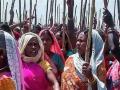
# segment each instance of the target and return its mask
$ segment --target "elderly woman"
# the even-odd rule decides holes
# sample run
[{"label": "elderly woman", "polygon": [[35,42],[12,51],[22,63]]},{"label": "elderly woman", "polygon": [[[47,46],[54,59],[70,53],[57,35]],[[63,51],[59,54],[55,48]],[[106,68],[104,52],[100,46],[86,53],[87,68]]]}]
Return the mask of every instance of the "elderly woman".
[{"label": "elderly woman", "polygon": [[[52,90],[49,87],[49,86],[47,78],[50,80],[53,84],[53,88],[54,90],[58,90],[59,88],[58,82],[57,81],[54,75],[51,70],[51,68],[49,64],[50,63],[46,63],[48,62],[44,60],[44,48],[41,40],[39,36],[31,32],[27,33],[23,35],[22,36],[19,41],[19,46],[20,50],[23,63],[23,69],[24,79],[26,84],[25,85],[25,89],[28,90]],[[46,75],[47,77],[46,79]]]},{"label": "elderly woman", "polygon": [[11,35],[4,31],[0,30],[0,90],[24,90],[23,81],[23,77],[21,71],[22,73],[21,61],[19,52],[17,46],[16,41]]},{"label": "elderly woman", "polygon": [[44,50],[45,54],[45,59],[48,60],[48,61],[53,69],[54,74],[56,75],[57,79],[60,79],[60,77],[64,67],[64,57],[59,45],[55,36],[50,30],[46,29],[47,30],[42,30],[39,35],[41,38],[43,42],[44,48],[45,46],[45,52]]},{"label": "elderly woman", "polygon": [[92,38],[90,54],[90,63],[85,62],[85,53],[87,41],[87,31],[80,32],[77,37],[77,41],[76,45],[77,45],[78,52],[69,57],[65,63],[64,72],[62,73],[61,90],[91,90],[106,90],[105,83],[105,76],[106,72],[103,60],[104,59],[103,55],[103,51],[104,45],[102,40],[100,36],[97,31],[93,30],[92,33]]}]

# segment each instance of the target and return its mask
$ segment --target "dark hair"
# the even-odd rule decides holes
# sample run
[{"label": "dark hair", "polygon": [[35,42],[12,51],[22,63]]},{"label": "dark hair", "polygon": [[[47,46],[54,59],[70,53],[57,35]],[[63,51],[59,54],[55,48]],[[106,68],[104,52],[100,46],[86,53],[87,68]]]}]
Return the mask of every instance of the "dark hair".
[{"label": "dark hair", "polygon": [[1,29],[11,34],[11,30],[8,24],[6,23],[5,23],[1,25]]},{"label": "dark hair", "polygon": [[113,33],[113,41],[115,46],[114,50],[111,50],[111,51],[113,54],[113,56],[114,54],[117,59],[120,59],[120,53],[119,40],[119,36],[117,32],[116,31],[112,31],[109,33]]},{"label": "dark hair", "polygon": [[52,41],[53,42],[54,42],[53,37],[51,35],[50,31],[47,29],[46,29],[42,32],[41,36],[43,34],[48,34],[50,37]]},{"label": "dark hair", "polygon": [[114,27],[115,26],[113,20],[111,13],[106,9],[104,9],[103,16],[103,22],[105,22],[108,26],[109,27]]}]

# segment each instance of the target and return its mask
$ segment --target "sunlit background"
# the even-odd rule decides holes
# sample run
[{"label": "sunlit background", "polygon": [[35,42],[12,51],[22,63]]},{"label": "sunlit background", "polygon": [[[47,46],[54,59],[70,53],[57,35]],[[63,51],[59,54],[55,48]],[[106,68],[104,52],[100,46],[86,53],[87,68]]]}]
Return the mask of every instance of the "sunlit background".
[{"label": "sunlit background", "polygon": [[[46,12],[47,0],[37,0],[37,17],[38,23],[45,24]],[[9,11],[11,6],[12,0],[1,0],[2,4],[2,21],[4,21],[5,13],[6,4],[8,1],[7,14],[7,21],[9,21],[10,15],[9,16]],[[80,18],[79,19],[80,15],[80,4],[81,0],[74,0],[75,4],[74,2],[74,7],[77,5],[76,13],[77,19],[75,23],[77,25],[78,25]],[[103,1],[104,0],[96,0],[96,7],[97,17],[98,19],[99,15],[100,10],[104,11],[103,10],[103,6],[104,8]],[[16,11],[16,9],[19,15],[19,0],[17,0],[15,1],[15,5],[14,9],[15,13],[14,22],[19,22],[19,18],[17,16]],[[65,0],[57,0],[57,6],[60,5],[60,19],[62,23],[63,8],[63,1]],[[113,16],[114,14],[114,1],[116,0],[109,0],[109,3],[108,8],[112,14]],[[28,18],[29,16],[30,0],[26,0],[26,8],[28,12]],[[116,15],[115,13],[116,21],[116,25],[118,21],[118,17],[117,4],[116,5],[116,13],[115,11]],[[21,0],[22,6],[21,5],[22,9],[22,12],[23,14],[24,0]],[[35,5],[36,0],[32,0],[32,10],[34,7],[34,3]],[[49,0],[49,8],[50,6],[50,1],[52,0]],[[67,9],[66,11],[66,16],[67,14]],[[53,16],[55,15],[53,12]],[[93,0],[89,0],[91,1]],[[88,11],[87,9],[86,11]],[[88,7],[87,8],[88,10]],[[55,8],[54,9],[55,11]],[[102,13],[101,14],[102,16]]]}]

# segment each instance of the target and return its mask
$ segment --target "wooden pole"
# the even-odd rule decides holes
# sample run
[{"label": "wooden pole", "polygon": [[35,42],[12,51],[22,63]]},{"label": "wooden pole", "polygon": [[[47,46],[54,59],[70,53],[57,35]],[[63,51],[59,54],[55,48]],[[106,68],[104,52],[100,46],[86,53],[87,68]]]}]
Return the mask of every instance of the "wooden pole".
[{"label": "wooden pole", "polygon": [[61,16],[60,15],[61,10],[60,9],[60,3],[58,8],[59,12],[58,15],[59,13],[59,21],[58,21],[60,25]]},{"label": "wooden pole", "polygon": [[5,17],[4,22],[7,22],[7,13],[8,1],[6,4],[5,13]]},{"label": "wooden pole", "polygon": [[1,0],[0,1],[0,24],[1,22]]},{"label": "wooden pole", "polygon": [[10,12],[10,18],[9,25],[12,25],[13,24],[14,14],[14,8],[15,0],[12,0],[12,2]]},{"label": "wooden pole", "polygon": [[110,1],[104,0],[104,8],[108,9],[107,8],[108,6],[108,2]]},{"label": "wooden pole", "polygon": [[53,24],[53,10],[54,4],[54,0],[51,0],[50,9],[50,24],[51,28]]},{"label": "wooden pole", "polygon": [[91,11],[90,22],[88,34],[87,44],[85,56],[85,61],[89,63],[90,63],[90,49],[91,45],[92,33],[93,20],[95,11],[95,0],[92,0]]},{"label": "wooden pole", "polygon": [[118,11],[118,15],[119,25],[120,28],[120,1],[118,0],[117,1]]},{"label": "wooden pole", "polygon": [[[4,5],[5,6],[4,4],[4,0],[3,1],[3,5],[2,9],[3,7],[2,13],[2,17],[6,16],[5,15],[5,11],[4,13],[5,9]],[[4,18],[2,20],[4,23]]]},{"label": "wooden pole", "polygon": [[17,19],[19,20],[19,17],[17,9],[16,10]]},{"label": "wooden pole", "polygon": [[75,9],[74,20],[75,26],[77,22],[76,21],[76,16],[77,6],[76,4]]},{"label": "wooden pole", "polygon": [[63,0],[63,27],[62,40],[62,48],[64,52],[65,50],[65,29],[64,31],[65,27],[65,18],[66,6],[66,0]]},{"label": "wooden pole", "polygon": [[57,1],[58,0],[55,0],[55,17],[54,15],[55,19],[54,17],[54,23],[56,23],[56,13],[57,5],[56,7]]},{"label": "wooden pole", "polygon": [[35,11],[35,26],[37,23],[37,7],[36,9],[37,5],[37,0],[36,0]]},{"label": "wooden pole", "polygon": [[36,2],[34,6],[33,12],[33,16],[35,16],[35,26],[37,23],[37,9],[36,11],[37,4],[37,0],[36,1]]},{"label": "wooden pole", "polygon": [[47,4],[46,11],[46,27],[48,23],[47,24],[48,18],[48,10],[49,0],[47,0]]},{"label": "wooden pole", "polygon": [[26,0],[24,0],[24,4],[23,15],[23,20],[27,19],[25,18],[26,12]]},{"label": "wooden pole", "polygon": [[115,19],[116,7],[116,0],[115,0],[114,5],[114,18],[113,19],[115,24]]},{"label": "wooden pole", "polygon": [[80,30],[82,25],[82,23],[81,25],[82,19],[82,14],[83,10],[82,12],[83,8],[83,0],[81,0],[81,5],[80,9],[81,7],[80,12],[80,21],[79,26],[80,24]]},{"label": "wooden pole", "polygon": [[57,21],[56,21],[58,24],[59,14],[59,7],[57,5],[57,18],[56,16]]},{"label": "wooden pole", "polygon": [[82,13],[83,17],[82,15],[83,19],[82,17],[82,23],[81,30],[84,30],[85,24],[85,14],[86,10],[87,0],[85,0],[85,2],[83,10],[83,15]]},{"label": "wooden pole", "polygon": [[19,21],[21,24],[21,0],[19,0]]},{"label": "wooden pole", "polygon": [[97,29],[100,29],[100,25],[101,27],[100,22],[101,12],[101,8],[99,11],[98,21],[96,22],[98,22],[97,27]]},{"label": "wooden pole", "polygon": [[31,18],[32,14],[32,0],[30,0],[30,7],[29,14],[30,20],[29,27],[29,31],[31,31],[31,26],[32,22]]},{"label": "wooden pole", "polygon": [[63,25],[65,25],[65,18],[66,6],[66,0],[63,0]]},{"label": "wooden pole", "polygon": [[88,21],[87,26],[89,26],[89,22],[90,10],[90,0],[89,0],[88,7]]}]

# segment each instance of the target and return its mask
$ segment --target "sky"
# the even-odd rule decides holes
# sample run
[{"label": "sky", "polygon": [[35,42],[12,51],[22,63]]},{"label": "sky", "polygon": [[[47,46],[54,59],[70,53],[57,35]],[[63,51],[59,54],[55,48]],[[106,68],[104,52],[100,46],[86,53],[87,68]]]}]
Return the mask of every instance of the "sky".
[{"label": "sky", "polygon": [[[43,23],[41,24],[45,24],[46,9],[46,6],[47,0],[37,0],[38,1],[37,6],[37,18],[38,22]],[[7,21],[9,21],[9,15],[10,17],[9,12],[11,6],[12,0],[1,0],[2,4],[2,21],[4,21],[5,14],[4,11],[6,6],[6,2],[8,2],[8,6],[7,11],[8,9],[7,16]],[[75,4],[74,2],[74,8],[77,4],[76,16],[77,14],[77,20],[76,24],[78,24],[80,19],[79,20],[80,14],[80,4],[81,0],[74,0]],[[104,5],[103,4],[103,0],[95,0],[96,2],[96,12],[99,13],[100,9],[103,10]],[[116,0],[109,0],[108,10],[109,8],[109,10],[112,14],[113,16],[114,14],[114,1]],[[57,0],[57,7],[60,3],[60,14],[62,18],[63,10],[63,1],[65,0]],[[16,9],[19,13],[19,0],[17,0],[15,1],[15,5],[14,10],[16,11]],[[30,0],[26,0],[27,5],[26,6],[28,12],[29,14],[29,12],[30,4],[29,6]],[[116,18],[116,22],[117,22],[118,16],[117,7],[117,3],[116,6],[116,15],[115,13]],[[20,20],[17,18],[16,12],[15,13],[14,21],[17,22]],[[34,5],[36,1],[36,0],[32,0],[33,3],[32,8],[33,10]],[[22,1],[22,9],[23,11],[24,0],[20,0]],[[49,0],[49,5],[50,3],[50,1],[52,0]],[[62,19],[61,17],[61,21],[62,23]],[[97,15],[97,16],[98,17],[100,15]],[[91,1],[93,0],[89,0]]]}]

